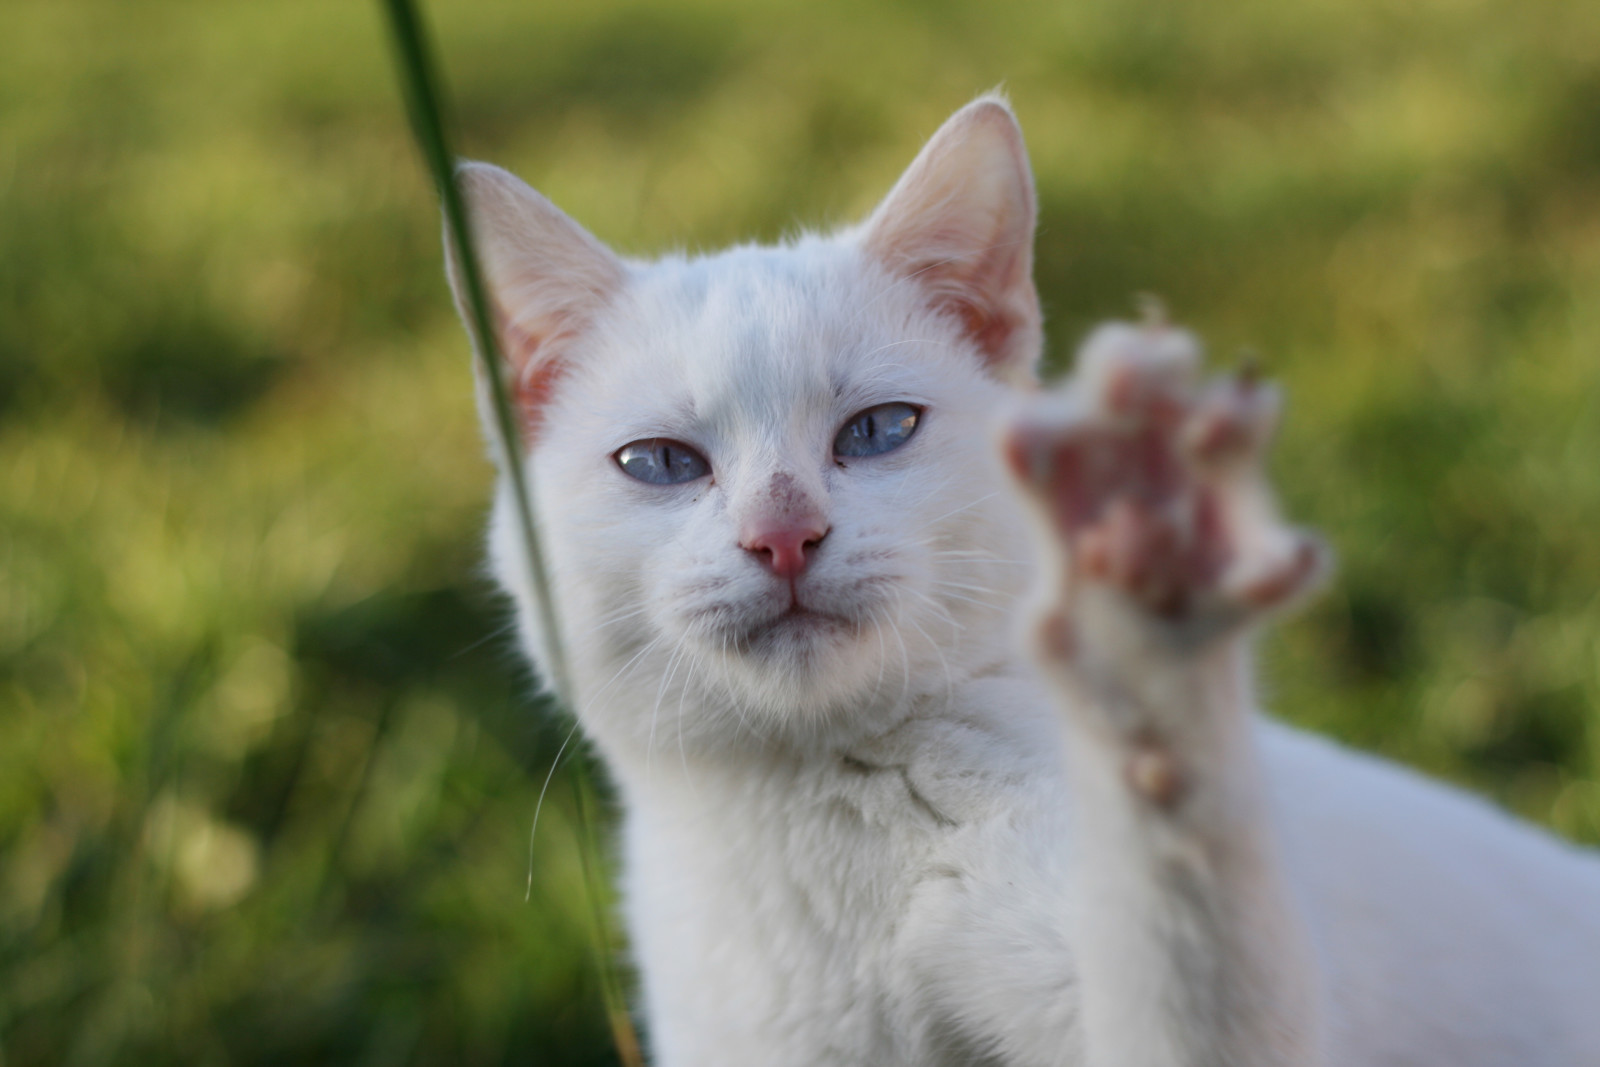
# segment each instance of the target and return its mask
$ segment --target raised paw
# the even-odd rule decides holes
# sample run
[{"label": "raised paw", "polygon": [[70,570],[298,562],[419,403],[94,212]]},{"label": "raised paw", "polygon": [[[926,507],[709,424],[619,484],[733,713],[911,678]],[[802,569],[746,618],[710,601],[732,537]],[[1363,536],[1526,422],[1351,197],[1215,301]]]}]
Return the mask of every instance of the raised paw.
[{"label": "raised paw", "polygon": [[1101,327],[1084,343],[1073,375],[1061,388],[1015,418],[1006,429],[1003,446],[1008,464],[1063,553],[1064,613],[1071,616],[1071,600],[1091,585],[1118,592],[1143,615],[1201,636],[1230,630],[1292,601],[1312,587],[1325,567],[1325,553],[1316,538],[1281,522],[1262,474],[1262,459],[1279,415],[1280,393],[1250,370],[1207,382],[1200,379],[1200,348],[1191,333],[1156,322],[1139,326],[1115,323]]}]

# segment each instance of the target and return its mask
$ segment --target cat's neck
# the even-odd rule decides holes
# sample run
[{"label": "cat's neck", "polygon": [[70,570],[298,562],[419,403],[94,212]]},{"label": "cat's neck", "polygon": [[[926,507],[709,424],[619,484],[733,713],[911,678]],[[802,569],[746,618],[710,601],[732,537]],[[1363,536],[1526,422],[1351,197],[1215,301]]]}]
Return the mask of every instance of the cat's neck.
[{"label": "cat's neck", "polygon": [[[982,734],[999,743],[984,752],[1025,751],[1053,744],[1054,731],[1016,710],[1033,706],[1019,695],[1037,683],[1013,662],[998,658],[972,674],[839,709],[797,709],[793,729],[761,729],[735,706],[686,707],[681,720],[690,723],[727,719],[742,728],[679,736],[671,725],[661,725],[653,739],[645,732],[604,726],[636,723],[637,706],[591,716],[585,724],[630,800],[630,807],[644,805],[693,808],[703,818],[740,820],[754,817],[768,798],[780,806],[795,795],[853,791],[852,780],[879,767],[923,762],[931,766],[952,758],[973,763],[978,748],[955,746],[944,756],[945,740],[956,734]],[[982,773],[981,760],[966,770]]]},{"label": "cat's neck", "polygon": [[[579,723],[625,779],[653,780],[663,764],[695,777],[727,771],[771,776],[786,768],[805,768],[837,762],[840,753],[871,746],[913,722],[934,723],[948,719],[968,720],[984,712],[972,708],[971,688],[1020,675],[1015,659],[998,653],[968,669],[874,687],[852,699],[821,707],[797,704],[775,715],[772,706],[750,707],[729,694],[675,689],[652,677],[626,686],[583,685],[580,676]],[[603,681],[614,672],[595,671],[585,673]]]}]

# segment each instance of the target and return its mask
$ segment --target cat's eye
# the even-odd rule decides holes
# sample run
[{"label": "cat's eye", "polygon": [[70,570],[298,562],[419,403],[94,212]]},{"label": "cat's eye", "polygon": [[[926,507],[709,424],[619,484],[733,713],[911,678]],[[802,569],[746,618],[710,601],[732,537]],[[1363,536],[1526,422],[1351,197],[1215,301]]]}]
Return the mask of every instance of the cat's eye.
[{"label": "cat's eye", "polygon": [[903,445],[916,431],[922,410],[904,402],[893,402],[872,407],[853,416],[838,433],[834,443],[834,454],[839,457],[864,457],[886,453]]},{"label": "cat's eye", "polygon": [[618,450],[614,457],[619,467],[631,477],[650,484],[665,485],[680,484],[696,480],[710,474],[710,466],[707,460],[691,447],[675,440],[655,438],[633,442]]}]

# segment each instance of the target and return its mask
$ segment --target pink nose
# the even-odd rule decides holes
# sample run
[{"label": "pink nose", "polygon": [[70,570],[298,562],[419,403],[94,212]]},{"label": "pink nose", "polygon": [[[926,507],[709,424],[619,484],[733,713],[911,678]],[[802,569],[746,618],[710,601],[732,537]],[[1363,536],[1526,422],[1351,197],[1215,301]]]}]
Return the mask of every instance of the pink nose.
[{"label": "pink nose", "polygon": [[819,522],[807,521],[757,525],[747,531],[741,541],[743,547],[757,556],[779,577],[791,581],[804,570],[807,561],[806,550],[820,543],[830,531]]}]

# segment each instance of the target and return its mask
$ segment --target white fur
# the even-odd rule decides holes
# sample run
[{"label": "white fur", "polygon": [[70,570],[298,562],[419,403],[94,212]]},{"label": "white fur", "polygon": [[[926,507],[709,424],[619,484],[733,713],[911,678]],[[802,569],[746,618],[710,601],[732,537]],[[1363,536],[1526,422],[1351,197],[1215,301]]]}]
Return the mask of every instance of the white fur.
[{"label": "white fur", "polygon": [[[864,228],[704,257],[627,263],[580,241],[547,269],[597,279],[554,352],[564,365],[529,458],[581,727],[603,754],[625,800],[626,904],[652,1061],[664,1067],[983,1064],[1300,1063],[1471,1066],[1600,1064],[1600,863],[1453,790],[1252,716],[1246,655],[1193,683],[1194,703],[1231,702],[1245,730],[1198,741],[1192,757],[1217,773],[1221,800],[1191,826],[1137,814],[1119,796],[1118,763],[1077,727],[1014,634],[1020,606],[1040,585],[1027,525],[996,455],[992,431],[1037,357],[1037,314],[1024,260],[991,265],[1021,330],[987,351],[942,299],[971,278],[919,283],[915,241],[984,205],[987,233],[1032,229],[1025,159],[990,99],[953,118],[932,164],[956,175],[916,204],[892,198]],[[823,511],[833,526],[798,584],[806,606],[836,621],[770,625],[789,605],[789,589],[738,543],[739,524],[786,494]],[[893,400],[924,406],[921,428],[898,452],[840,464],[831,457],[833,436],[853,413]],[[1260,970],[1248,1010],[1294,1034],[1258,1036],[1219,992],[1208,1023],[1139,997],[1168,968],[1206,994],[1231,989],[1237,966]],[[632,481],[611,458],[623,444],[655,436],[684,440],[710,459],[713,478],[670,488]],[[530,657],[546,655],[504,484],[490,536],[495,569],[517,601]],[[1217,927],[1182,942],[1181,907],[1158,871],[1195,847]],[[516,276],[517,224],[474,195],[493,282]],[[535,193],[513,193],[523,228],[576,227]],[[968,190],[960,168],[986,175]],[[511,305],[507,318],[544,313]]]}]

